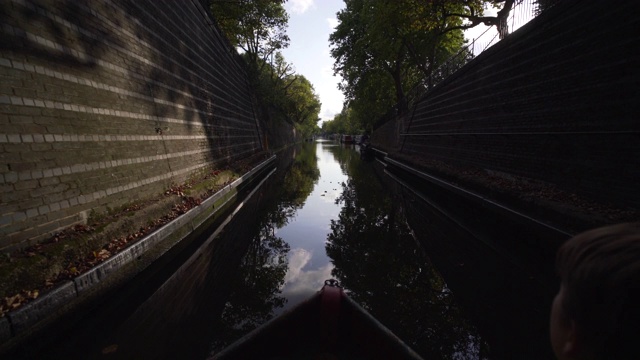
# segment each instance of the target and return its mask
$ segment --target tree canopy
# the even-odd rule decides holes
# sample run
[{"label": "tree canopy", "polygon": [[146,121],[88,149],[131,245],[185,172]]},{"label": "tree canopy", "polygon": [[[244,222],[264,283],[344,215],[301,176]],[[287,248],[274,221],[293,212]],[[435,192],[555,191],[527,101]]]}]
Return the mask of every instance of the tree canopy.
[{"label": "tree canopy", "polygon": [[241,48],[247,55],[251,64],[258,64],[259,58],[264,62],[273,54],[282,49],[287,47],[289,43],[289,38],[286,32],[289,17],[284,7],[285,0],[238,0],[234,1],[224,0],[211,0],[211,11],[216,19],[219,26],[227,36],[233,46]]},{"label": "tree canopy", "polygon": [[286,33],[288,15],[284,7],[284,0],[240,0],[236,1],[220,0],[211,0],[211,10],[221,29],[233,45],[242,50],[242,55],[248,65],[250,81],[259,104],[263,118],[272,121],[283,120],[293,125],[299,133],[306,137],[317,131],[321,104],[312,84],[304,76],[295,73],[292,65],[286,62],[280,51],[288,46],[289,38]]},{"label": "tree canopy", "polygon": [[342,111],[338,114],[331,120],[323,122],[322,127],[322,131],[326,133],[330,133],[351,134],[357,133],[362,131],[359,124],[354,121],[354,117],[352,115],[352,108],[344,107]]},{"label": "tree canopy", "polygon": [[[513,7],[524,0],[345,0],[345,8],[337,14],[339,24],[330,36],[331,54],[334,59],[334,73],[342,77],[340,88],[345,95],[350,121],[356,123],[358,128],[368,128],[374,125],[381,119],[406,114],[412,100],[434,84],[436,80],[445,76],[438,68],[457,54],[454,60],[464,63],[473,55],[462,50],[465,43],[463,31],[481,24],[496,26],[502,38],[507,34],[506,20]],[[558,0],[540,0],[535,2],[539,10],[551,7]],[[498,10],[496,16],[485,15],[490,6]],[[333,126],[344,121],[344,110],[341,116]]]},{"label": "tree canopy", "polygon": [[321,104],[313,86],[303,75],[297,74],[293,71],[291,65],[287,64],[281,54],[277,52],[274,62],[262,64],[258,67],[259,71],[251,77],[252,86],[257,97],[263,112],[272,120],[280,119],[294,125],[305,137],[317,131]]},{"label": "tree canopy", "polygon": [[[462,22],[460,18],[446,17],[443,9],[434,2],[422,0],[345,0],[346,7],[337,14],[339,23],[330,37],[331,53],[335,60],[334,72],[342,77],[341,89],[345,95],[355,121],[366,127],[394,107],[397,114],[402,115],[408,111],[408,91],[422,84],[436,66],[461,48],[464,42],[461,29],[445,31],[447,27],[459,26]],[[446,9],[456,8],[453,4]]]}]

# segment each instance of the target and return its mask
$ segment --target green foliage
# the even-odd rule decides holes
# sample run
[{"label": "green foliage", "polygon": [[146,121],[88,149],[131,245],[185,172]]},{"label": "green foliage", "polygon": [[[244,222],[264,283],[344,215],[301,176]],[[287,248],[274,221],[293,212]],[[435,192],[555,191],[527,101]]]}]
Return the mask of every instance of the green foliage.
[{"label": "green foliage", "polygon": [[252,75],[251,80],[252,86],[259,102],[264,111],[293,125],[306,136],[316,131],[321,105],[319,98],[312,85],[303,75],[295,74],[292,70],[291,65],[287,64],[281,54],[277,53],[272,63],[263,63]]},{"label": "green foliage", "polygon": [[284,7],[284,0],[239,0],[235,1],[223,0],[212,0],[210,8],[220,27],[234,46],[239,47],[248,55],[250,64],[258,64],[259,59],[265,61],[272,54],[288,46],[289,38],[286,32],[289,17]]},{"label": "green foliage", "polygon": [[303,76],[295,73],[291,64],[286,62],[280,50],[288,46],[289,39],[285,32],[289,17],[284,8],[284,1],[276,0],[241,0],[237,1],[213,0],[211,4],[211,10],[219,25],[233,45],[243,50],[243,57],[248,65],[251,85],[264,115],[269,120],[283,120],[293,125],[300,136],[307,137],[318,131],[319,115],[321,104],[312,84]]},{"label": "green foliage", "polygon": [[[506,19],[514,5],[521,0],[365,0],[345,0],[346,7],[338,13],[339,24],[330,37],[331,53],[334,58],[334,72],[343,78],[340,87],[346,97],[349,110],[349,122],[355,123],[358,128],[371,128],[381,119],[407,114],[410,102],[443,77],[449,74],[438,68],[455,54],[453,68],[465,63],[472,54],[460,52],[465,42],[462,30],[482,24],[497,27],[502,36],[506,35]],[[497,16],[485,16],[483,11],[490,6],[499,9]],[[549,7],[555,0],[539,0],[539,8]],[[333,127],[343,129],[344,119],[337,119]]]},{"label": "green foliage", "polygon": [[323,122],[322,131],[326,133],[337,134],[335,133],[344,134],[357,134],[363,131],[361,127],[360,128],[360,123],[356,121],[353,115],[353,111],[351,108],[345,107],[341,112],[335,116],[333,120]]},{"label": "green foliage", "polygon": [[[434,1],[428,0],[423,0],[440,9],[445,19],[457,19],[457,23],[448,24],[444,29],[445,32],[453,30],[467,29],[472,28],[480,24],[491,26],[496,26],[501,38],[508,34],[507,20],[510,13],[514,6],[525,0],[438,0]],[[536,13],[553,5],[557,0],[541,0],[536,2],[537,7]],[[490,6],[498,10],[496,16],[485,16],[484,10]]]},{"label": "green foliage", "polygon": [[296,130],[300,135],[302,137],[306,139],[307,139],[316,134],[320,132],[320,128],[317,124],[317,122],[321,119],[317,119],[315,123],[310,123],[296,124],[294,125]]},{"label": "green foliage", "polygon": [[447,26],[456,26],[462,21],[458,18],[446,17],[442,9],[432,2],[423,0],[345,0],[346,7],[338,13],[339,24],[330,37],[331,53],[335,60],[334,71],[341,76],[343,81],[340,86],[352,111],[349,117],[361,128],[369,128],[381,117],[393,109],[401,115],[408,111],[408,102],[407,91],[419,86],[424,86],[432,71],[442,62],[460,49],[464,42],[461,30],[444,31]]},{"label": "green foliage", "polygon": [[288,81],[288,86],[284,90],[285,97],[283,107],[285,113],[292,122],[302,124],[306,123],[312,125],[317,123],[321,105],[319,98],[315,92],[312,84],[302,75],[295,75],[288,78],[284,81]]}]

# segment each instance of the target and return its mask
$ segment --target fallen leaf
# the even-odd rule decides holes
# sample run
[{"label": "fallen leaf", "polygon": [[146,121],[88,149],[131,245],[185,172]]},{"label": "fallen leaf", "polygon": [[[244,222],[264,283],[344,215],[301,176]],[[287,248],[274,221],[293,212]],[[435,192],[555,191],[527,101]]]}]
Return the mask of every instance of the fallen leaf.
[{"label": "fallen leaf", "polygon": [[96,257],[103,260],[108,258],[112,255],[111,254],[108,250],[104,249],[102,249],[97,255]]},{"label": "fallen leaf", "polygon": [[11,307],[14,305],[12,304],[18,303],[21,301],[21,297],[23,297],[19,294],[18,294],[11,297],[5,297],[5,303],[7,306]]}]

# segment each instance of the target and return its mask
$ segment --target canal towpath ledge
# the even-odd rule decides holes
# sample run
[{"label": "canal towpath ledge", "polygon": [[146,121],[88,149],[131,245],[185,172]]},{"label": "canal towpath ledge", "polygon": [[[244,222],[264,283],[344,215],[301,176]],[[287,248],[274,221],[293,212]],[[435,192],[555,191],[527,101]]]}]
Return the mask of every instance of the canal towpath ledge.
[{"label": "canal towpath ledge", "polygon": [[62,283],[35,300],[7,314],[0,319],[0,350],[10,347],[14,342],[81,305],[91,300],[125,282],[143,270],[206,222],[234,200],[239,186],[252,180],[274,164],[276,156],[273,155],[190,210],[88,271]]}]

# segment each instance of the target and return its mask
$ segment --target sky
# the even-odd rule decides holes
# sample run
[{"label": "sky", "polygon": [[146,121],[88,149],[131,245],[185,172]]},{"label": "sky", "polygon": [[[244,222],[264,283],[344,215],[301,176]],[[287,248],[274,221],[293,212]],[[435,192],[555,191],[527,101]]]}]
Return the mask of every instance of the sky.
[{"label": "sky", "polygon": [[306,77],[313,85],[316,93],[319,97],[322,105],[320,115],[323,121],[330,120],[341,111],[344,99],[342,92],[338,89],[339,77],[333,76],[333,59],[330,55],[329,37],[337,23],[336,13],[345,6],[343,0],[290,0],[284,5],[290,16],[287,33],[290,38],[290,46],[282,51],[286,61],[292,64],[296,72]]},{"label": "sky", "polygon": [[[296,72],[306,77],[311,83],[322,104],[320,115],[322,121],[317,125],[321,126],[323,121],[332,120],[342,109],[344,97],[338,87],[341,78],[333,75],[333,67],[334,61],[330,54],[329,36],[337,25],[337,12],[344,8],[344,2],[340,0],[288,0],[284,5],[290,17],[287,32],[290,38],[290,46],[282,51],[285,59],[288,63],[292,64]],[[464,32],[467,39],[483,34],[487,27],[482,24]],[[495,15],[495,9],[488,9],[486,15]],[[493,29],[488,32],[491,38],[496,31]]]}]

